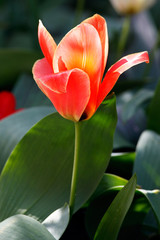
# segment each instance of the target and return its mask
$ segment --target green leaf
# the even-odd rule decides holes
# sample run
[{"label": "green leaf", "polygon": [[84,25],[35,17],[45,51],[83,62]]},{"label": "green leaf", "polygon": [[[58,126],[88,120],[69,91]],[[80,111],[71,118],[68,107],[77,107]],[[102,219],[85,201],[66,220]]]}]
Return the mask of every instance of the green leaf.
[{"label": "green leaf", "polygon": [[156,188],[160,188],[160,177],[159,173],[160,165],[160,136],[154,132],[148,130],[143,132],[138,142],[136,152],[136,158],[134,164],[133,173],[134,171],[137,175],[137,183],[144,189],[148,190],[152,190]]},{"label": "green leaf", "polygon": [[160,178],[159,174],[160,164],[160,136],[154,132],[150,131],[146,131],[144,132],[143,132],[139,140],[137,147],[136,154],[136,158],[133,173],[134,171],[137,175],[137,182],[144,190],[140,190],[146,197],[151,205],[159,223],[160,225]]},{"label": "green leaf", "polygon": [[0,88],[5,88],[13,85],[17,76],[22,72],[31,72],[32,67],[35,61],[39,58],[41,58],[41,54],[39,52],[31,51],[23,49],[0,49],[0,67],[1,65],[0,77],[1,81],[0,82]]},{"label": "green leaf", "polygon": [[135,152],[132,152],[128,153],[112,153],[110,162],[108,168],[108,172],[112,173],[125,178],[129,179],[132,175],[133,166],[135,158]]},{"label": "green leaf", "polygon": [[130,100],[125,104],[124,104],[122,112],[122,120],[125,122],[131,118],[136,112],[139,107],[144,103],[150,99],[153,95],[153,91],[147,89],[143,89],[139,91],[133,96],[134,97]]},{"label": "green leaf", "polygon": [[[127,180],[118,176],[111,174],[104,174],[104,175],[101,181],[96,190],[88,202],[89,207],[87,208],[86,219],[86,227],[91,239],[93,239],[93,237],[100,221],[114,198],[118,191],[120,191],[127,182]],[[123,229],[137,224],[142,225],[145,217],[151,207],[155,212],[155,206],[154,195],[158,192],[156,191],[148,191],[143,189],[139,189],[139,187],[137,187],[134,200],[127,214],[123,223]]]},{"label": "green leaf", "polygon": [[26,108],[36,106],[48,105],[51,106],[52,104],[48,98],[40,91],[36,84],[31,75],[27,74],[22,74],[17,81],[12,92],[16,98],[16,107],[17,109],[22,108]]},{"label": "green leaf", "polygon": [[[118,176],[111,174],[104,174],[104,175],[96,190],[90,199],[89,204],[89,208],[87,209],[86,220],[86,224],[87,230],[92,239],[95,233],[95,229],[96,229],[100,220],[104,214],[109,204],[117,192],[118,191],[122,189],[123,187],[127,182],[127,180]],[[158,190],[147,190],[141,189],[137,187],[135,195],[136,195],[133,203],[125,219],[124,223],[126,227],[129,226],[137,224],[143,224],[144,218],[148,212],[149,209],[152,209],[155,215],[155,221],[156,219],[159,225],[160,219],[160,206],[159,202],[160,196],[160,191]],[[153,218],[151,221],[153,222]]]},{"label": "green leaf", "polygon": [[86,228],[89,235],[91,239],[93,239],[97,228],[99,223],[106,211],[109,206],[116,195],[123,187],[128,181],[125,179],[115,175],[111,174],[104,174],[104,175],[97,188],[87,203],[88,206],[86,214]]},{"label": "green leaf", "polygon": [[147,113],[148,117],[147,122],[148,124],[148,128],[155,131],[160,134],[160,111],[159,113],[160,105],[160,81],[157,86],[156,90],[150,104],[149,105]]},{"label": "green leaf", "polygon": [[[39,219],[43,220],[54,211],[69,201],[70,188],[73,160],[74,138],[74,123],[63,118],[57,113],[48,116],[35,125],[23,138],[15,148],[9,158],[2,172],[0,179],[0,216],[1,220],[18,213],[29,214],[36,216]],[[109,162],[113,144],[113,136],[116,124],[116,112],[115,97],[111,97],[102,108],[89,120],[83,122],[81,130],[80,158],[78,175],[77,176],[77,188],[75,206],[75,211],[80,208],[95,190],[103,175]]]},{"label": "green leaf", "polygon": [[42,224],[46,227],[49,232],[54,236],[56,240],[60,239],[60,238],[64,232],[67,227],[67,226],[69,222],[70,217],[70,213],[68,204],[65,204],[63,207],[55,211],[44,220]]},{"label": "green leaf", "polygon": [[160,228],[160,190],[147,190],[139,189],[139,193],[140,191],[145,197],[148,201],[148,202],[150,205],[155,215],[159,228]]},{"label": "green leaf", "polygon": [[16,215],[7,219],[0,223],[0,240],[22,240],[20,239],[27,240],[55,240],[55,239],[47,230],[42,224],[30,217],[21,215]]},{"label": "green leaf", "polygon": [[134,145],[122,136],[122,135],[118,129],[116,129],[114,137],[114,146],[113,144],[114,149],[119,150],[119,149],[130,148],[134,149]]},{"label": "green leaf", "polygon": [[134,175],[125,186],[117,195],[107,210],[100,223],[96,232],[94,239],[97,240],[104,240],[108,239],[112,240],[116,240],[122,223],[127,212],[132,202],[134,195],[136,187],[136,175]]},{"label": "green leaf", "polygon": [[114,188],[118,189],[116,188],[119,187],[123,187],[127,182],[127,180],[118,176],[111,174],[104,174],[104,175],[99,184],[97,188],[92,196],[90,200],[93,201],[93,199],[95,199],[107,191]]},{"label": "green leaf", "polygon": [[4,165],[7,159],[12,151],[16,145],[22,138],[31,127],[41,119],[47,115],[55,111],[55,109],[50,107],[35,107],[29,109],[23,110],[4,119],[5,120],[0,121],[0,136],[4,136],[0,138],[0,171],[2,171]]}]

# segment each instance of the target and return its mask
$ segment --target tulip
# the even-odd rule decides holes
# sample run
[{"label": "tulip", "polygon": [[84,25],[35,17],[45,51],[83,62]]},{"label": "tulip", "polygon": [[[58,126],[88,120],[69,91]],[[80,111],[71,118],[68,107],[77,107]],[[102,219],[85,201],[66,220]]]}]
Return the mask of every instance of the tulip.
[{"label": "tulip", "polygon": [[124,15],[126,14],[127,15],[135,14],[148,8],[152,6],[155,2],[155,0],[110,0],[110,1],[112,5],[116,11],[118,13]]},{"label": "tulip", "polygon": [[14,96],[11,92],[7,91],[3,91],[1,92],[0,93],[0,120],[1,120],[6,117],[18,111],[20,110],[16,110],[16,101]]},{"label": "tulip", "polygon": [[42,91],[51,101],[59,113],[65,118],[76,122],[91,118],[103,100],[112,89],[121,74],[128,69],[133,66],[143,62],[149,63],[148,52],[142,52],[129,55],[122,58],[109,69],[104,77],[103,82],[102,80],[108,56],[108,40],[107,25],[105,19],[97,14],[92,17],[87,19],[67,33],[57,46],[50,34],[43,25],[41,21],[39,22],[38,33],[39,44],[44,55],[44,58],[36,61],[33,67],[33,76],[37,84]]}]

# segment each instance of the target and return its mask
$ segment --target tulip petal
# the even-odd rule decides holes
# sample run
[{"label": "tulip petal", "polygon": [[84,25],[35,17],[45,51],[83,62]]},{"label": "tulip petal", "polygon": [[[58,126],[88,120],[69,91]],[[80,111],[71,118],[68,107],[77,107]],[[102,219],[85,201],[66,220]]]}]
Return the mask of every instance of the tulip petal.
[{"label": "tulip petal", "polygon": [[[67,72],[63,72],[58,74],[54,74],[52,68],[46,59],[47,58],[43,58],[43,59],[36,61],[33,67],[33,70],[32,70],[34,78],[37,83],[41,81],[43,81],[43,85],[45,85],[53,91],[58,93],[62,93],[66,92],[67,83],[66,79],[68,78],[68,74]],[[41,90],[43,91],[42,88]]]},{"label": "tulip petal", "polygon": [[[76,68],[82,69],[84,71],[88,74],[91,80],[97,82],[97,77],[100,82],[100,78],[99,71],[101,69],[102,59],[102,48],[101,43],[98,32],[96,30],[92,25],[85,23],[79,25],[73,29],[65,36],[57,47],[54,55],[53,66],[53,67],[55,74],[56,72],[65,71],[67,67],[68,71],[69,70]],[[59,64],[59,61],[62,63],[64,64]]]},{"label": "tulip petal", "polygon": [[92,25],[98,32],[101,42],[102,48],[102,75],[103,77],[103,73],[106,65],[108,54],[109,42],[108,38],[108,34],[107,25],[105,19],[101,16],[97,14],[93,15],[95,16],[89,18],[84,21],[84,23],[88,23]]},{"label": "tulip petal", "polygon": [[97,108],[98,108],[101,103],[107,95],[112,89],[117,81],[120,75],[131,67],[144,62],[149,63],[149,57],[147,52],[145,51],[146,52],[134,53],[136,54],[131,54],[122,58],[117,62],[113,65],[112,65],[106,74],[103,81],[100,86],[98,95]]},{"label": "tulip petal", "polygon": [[88,103],[90,96],[90,81],[88,75],[83,71],[79,69],[74,69],[54,74],[52,69],[45,58],[43,60],[38,60],[35,64],[33,68],[33,72],[34,78],[36,82],[39,87],[43,92],[51,101],[59,113],[65,118],[75,121],[79,121]]},{"label": "tulip petal", "polygon": [[86,23],[82,23],[70,31],[62,40],[57,47],[55,51],[53,62],[53,68],[55,73],[57,72],[66,71],[66,69],[70,70],[76,68],[83,70],[89,76],[90,82],[90,86],[91,94],[88,106],[87,107],[87,115],[92,115],[95,110],[96,105],[97,101],[97,97],[99,86],[101,79],[102,57],[102,47],[100,38],[98,33],[96,29],[90,24]]},{"label": "tulip petal", "polygon": [[54,40],[50,34],[47,30],[43,25],[41,21],[39,21],[38,32],[38,37],[40,46],[43,53],[50,65],[52,66],[53,58],[55,50],[57,46]]}]

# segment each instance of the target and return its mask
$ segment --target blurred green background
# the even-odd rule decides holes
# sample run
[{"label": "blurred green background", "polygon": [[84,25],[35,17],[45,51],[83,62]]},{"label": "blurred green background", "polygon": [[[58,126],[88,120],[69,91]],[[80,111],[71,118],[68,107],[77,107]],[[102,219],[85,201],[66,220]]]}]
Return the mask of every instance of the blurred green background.
[{"label": "blurred green background", "polygon": [[[113,152],[109,166],[105,171],[128,179],[132,176],[133,172],[137,172],[138,182],[139,185],[148,190],[160,188],[159,172],[160,164],[160,154],[159,150],[160,138],[160,93],[160,19],[159,14],[160,4],[160,0],[158,0],[150,9],[131,16],[121,16],[117,14],[108,0],[19,0],[0,0],[0,91],[7,90],[11,91],[16,97],[16,108],[28,109],[28,113],[22,110],[22,118],[15,114],[11,118],[7,118],[1,121],[1,141],[0,145],[1,151],[1,164],[6,161],[12,149],[18,142],[20,137],[24,135],[32,125],[42,118],[41,114],[45,116],[47,112],[40,112],[41,108],[37,110],[31,107],[48,105],[53,107],[49,111],[55,110],[50,102],[42,92],[38,88],[33,79],[32,72],[32,66],[36,60],[43,57],[39,46],[37,32],[39,18],[40,19],[58,44],[65,34],[71,29],[85,19],[96,13],[101,14],[106,20],[108,28],[109,40],[109,52],[106,70],[120,58],[126,55],[142,51],[148,51],[150,58],[150,64],[141,64],[133,68],[122,74],[113,90],[116,94],[117,104],[118,121],[114,137]],[[151,229],[151,234],[159,231],[159,226],[155,226],[153,219],[147,212],[150,220],[145,219],[143,227],[149,225],[149,227],[144,235]],[[126,220],[126,225],[135,219],[139,219],[139,214],[141,210],[133,209],[139,199],[136,194],[135,202],[130,212],[135,213],[135,217],[131,214],[130,221]],[[151,203],[157,207],[155,211],[160,223],[159,196],[157,194],[156,203],[151,198]],[[137,227],[129,231],[129,239]],[[127,21],[128,29],[124,31],[124,27]],[[83,223],[81,215],[78,223],[79,229],[79,222]],[[19,134],[17,138],[12,138],[12,136]],[[146,161],[149,167],[145,168]],[[142,210],[142,215],[147,215]],[[81,212],[77,214],[83,214],[83,208]],[[102,186],[105,181],[103,177]],[[155,197],[154,192],[151,196]],[[120,44],[123,39],[123,45]],[[13,141],[13,144],[7,144]],[[3,154],[6,151],[8,155]],[[133,234],[133,239],[136,239]]]},{"label": "blurred green background", "polygon": [[[41,19],[48,30],[52,35],[57,43],[58,43],[63,36],[74,26],[86,18],[91,16],[95,13],[98,13],[105,17],[108,25],[110,47],[108,68],[113,63],[118,60],[116,52],[124,20],[124,17],[118,15],[111,5],[109,1],[105,0],[76,0],[22,0],[0,0],[0,50],[0,89],[8,88],[13,86],[13,82],[18,75],[23,72],[31,72],[31,63],[41,55],[37,37],[37,32],[38,20]],[[158,33],[160,27],[159,14],[160,0],[155,5],[146,12],[141,13],[131,17],[130,31],[124,51],[120,54],[122,55],[138,51],[148,50],[150,52],[155,45]],[[157,61],[152,64],[152,69],[148,72],[157,78],[159,75],[159,65]],[[136,71],[133,70],[133,76],[130,72],[132,79],[136,75],[140,78]],[[156,60],[160,56],[155,56]]]}]

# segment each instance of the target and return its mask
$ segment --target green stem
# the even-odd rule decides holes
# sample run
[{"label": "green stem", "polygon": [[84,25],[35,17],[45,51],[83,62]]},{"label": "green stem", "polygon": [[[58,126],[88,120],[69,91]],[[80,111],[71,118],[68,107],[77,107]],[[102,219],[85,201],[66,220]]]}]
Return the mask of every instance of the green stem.
[{"label": "green stem", "polygon": [[72,216],[74,208],[76,192],[77,179],[78,163],[79,159],[80,143],[80,128],[81,122],[76,122],[75,125],[75,138],[74,155],[73,169],[72,173],[71,188],[69,204],[70,208],[70,215]]},{"label": "green stem", "polygon": [[127,41],[129,33],[130,25],[130,16],[126,16],[124,20],[124,22],[122,28],[120,39],[118,45],[118,47],[117,56],[118,54],[117,58],[119,59],[122,55],[122,54],[124,51]]}]

